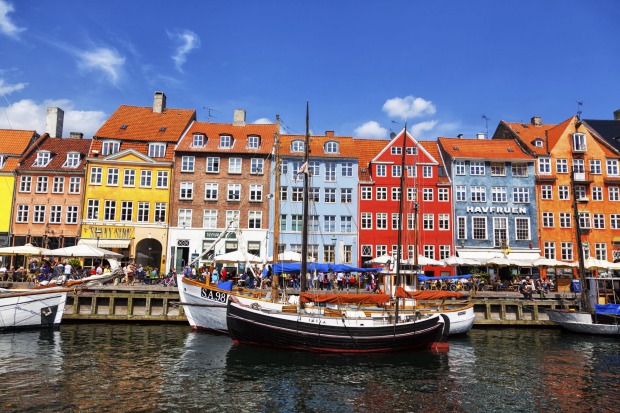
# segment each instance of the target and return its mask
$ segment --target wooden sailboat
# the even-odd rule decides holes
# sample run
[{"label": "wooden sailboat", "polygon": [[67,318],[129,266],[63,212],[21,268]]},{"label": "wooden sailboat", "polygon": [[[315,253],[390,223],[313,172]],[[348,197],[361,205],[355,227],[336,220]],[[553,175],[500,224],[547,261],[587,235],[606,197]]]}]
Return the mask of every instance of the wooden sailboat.
[{"label": "wooden sailboat", "polygon": [[[406,318],[390,315],[374,315],[361,311],[337,311],[321,306],[305,307],[306,302],[316,300],[316,296],[312,294],[304,294],[307,284],[308,205],[309,179],[308,175],[304,173],[304,186],[302,232],[302,258],[300,271],[301,287],[299,305],[294,311],[278,310],[263,307],[257,303],[246,305],[233,295],[228,303],[226,319],[229,333],[235,342],[263,346],[321,352],[377,352],[428,348],[441,340],[446,326],[439,315],[426,315],[414,314]],[[307,104],[304,163],[309,161],[309,109]],[[390,297],[385,294],[384,300],[389,301]],[[341,300],[349,300],[345,296]]]}]

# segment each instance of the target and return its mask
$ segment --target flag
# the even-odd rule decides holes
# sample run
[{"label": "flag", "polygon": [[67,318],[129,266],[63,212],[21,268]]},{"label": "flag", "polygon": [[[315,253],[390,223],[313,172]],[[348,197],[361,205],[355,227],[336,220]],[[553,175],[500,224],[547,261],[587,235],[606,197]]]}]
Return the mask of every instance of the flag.
[{"label": "flag", "polygon": [[304,162],[300,167],[297,174],[295,176],[295,180],[296,182],[299,178],[301,174],[308,174],[308,162]]}]

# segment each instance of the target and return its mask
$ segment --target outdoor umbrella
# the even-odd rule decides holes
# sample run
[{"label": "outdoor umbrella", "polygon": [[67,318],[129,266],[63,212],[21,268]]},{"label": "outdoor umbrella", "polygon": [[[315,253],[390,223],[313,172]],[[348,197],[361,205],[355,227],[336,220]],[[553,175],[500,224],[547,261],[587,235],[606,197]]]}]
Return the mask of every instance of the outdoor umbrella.
[{"label": "outdoor umbrella", "polygon": [[0,255],[28,255],[26,256],[35,255],[41,255],[45,249],[34,246],[31,244],[26,244],[22,246],[13,246],[0,248]]},{"label": "outdoor umbrella", "polygon": [[478,261],[473,259],[460,257],[456,256],[453,255],[441,261],[446,265],[453,266],[475,266],[480,265],[482,264]]},{"label": "outdoor umbrella", "polygon": [[[432,259],[426,257],[422,255],[418,255],[417,264],[420,266],[430,266],[428,265],[437,266],[441,266],[443,267],[447,265],[442,261],[439,261]],[[414,259],[411,258],[403,262],[407,264],[414,265],[415,263]]]},{"label": "outdoor umbrella", "polygon": [[491,266],[501,267],[512,266],[518,266],[523,265],[523,263],[516,260],[503,257],[494,257],[486,262],[486,265]]},{"label": "outdoor umbrella", "polygon": [[261,263],[262,259],[255,255],[240,250],[236,250],[231,252],[214,257],[214,261],[218,262],[243,263],[247,262],[254,263]]},{"label": "outdoor umbrella", "polygon": [[390,261],[390,263],[393,259],[391,255],[392,254],[385,254],[378,257],[372,259],[368,261],[368,263],[377,264],[387,264],[388,261]]},{"label": "outdoor umbrella", "polygon": [[591,270],[600,269],[608,269],[616,266],[614,264],[605,260],[599,260],[593,257],[588,257],[584,262],[584,268]]},{"label": "outdoor umbrella", "polygon": [[541,267],[574,267],[578,264],[575,263],[562,261],[554,259],[549,259],[545,257],[541,256],[531,261],[532,266]]},{"label": "outdoor umbrella", "polygon": [[[287,263],[300,262],[302,261],[302,255],[299,253],[295,251],[285,251],[277,255],[277,262]],[[315,260],[310,257],[308,257],[307,262],[311,262]],[[274,262],[273,257],[269,257],[268,260],[270,262]]]},{"label": "outdoor umbrella", "polygon": [[86,244],[79,244],[74,246],[50,250],[44,250],[43,255],[70,257],[82,257],[105,258],[122,258],[122,254],[111,251]]}]

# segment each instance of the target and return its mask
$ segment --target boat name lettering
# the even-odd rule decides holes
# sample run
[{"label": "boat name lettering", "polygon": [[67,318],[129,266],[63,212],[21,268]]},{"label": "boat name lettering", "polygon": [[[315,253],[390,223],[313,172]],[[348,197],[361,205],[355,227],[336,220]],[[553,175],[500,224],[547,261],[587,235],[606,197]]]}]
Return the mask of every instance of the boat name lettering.
[{"label": "boat name lettering", "polygon": [[469,206],[465,209],[467,213],[482,213],[489,214],[487,213],[506,214],[527,214],[527,208],[521,207],[473,207]]},{"label": "boat name lettering", "polygon": [[226,304],[228,300],[228,294],[223,292],[215,291],[208,289],[202,288],[201,291],[201,297],[205,298],[208,300],[215,301],[217,302]]},{"label": "boat name lettering", "polygon": [[16,310],[20,310],[26,312],[27,312],[36,316],[39,315],[38,313],[32,310],[27,309],[20,306],[16,306],[15,308]]},{"label": "boat name lettering", "polygon": [[466,311],[461,311],[460,313],[459,311],[457,315],[462,316],[460,315],[465,315],[466,313]]}]

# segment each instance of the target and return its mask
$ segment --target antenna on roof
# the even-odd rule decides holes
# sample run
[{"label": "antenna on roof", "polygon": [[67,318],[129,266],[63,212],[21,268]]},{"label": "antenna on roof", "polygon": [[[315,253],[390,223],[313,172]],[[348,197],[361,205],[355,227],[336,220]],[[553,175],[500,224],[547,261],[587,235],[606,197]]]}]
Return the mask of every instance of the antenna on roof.
[{"label": "antenna on roof", "polygon": [[213,114],[212,116],[212,112],[215,109],[204,107],[202,109],[207,111],[207,117],[206,121],[209,122],[211,118],[214,118]]},{"label": "antenna on roof", "polygon": [[579,121],[581,118],[582,111],[583,101],[577,101],[577,113],[576,115]]},{"label": "antenna on roof", "polygon": [[485,120],[486,128],[485,138],[489,139],[488,138],[488,125],[490,118],[488,118],[484,113],[483,115],[482,113],[481,118]]}]

